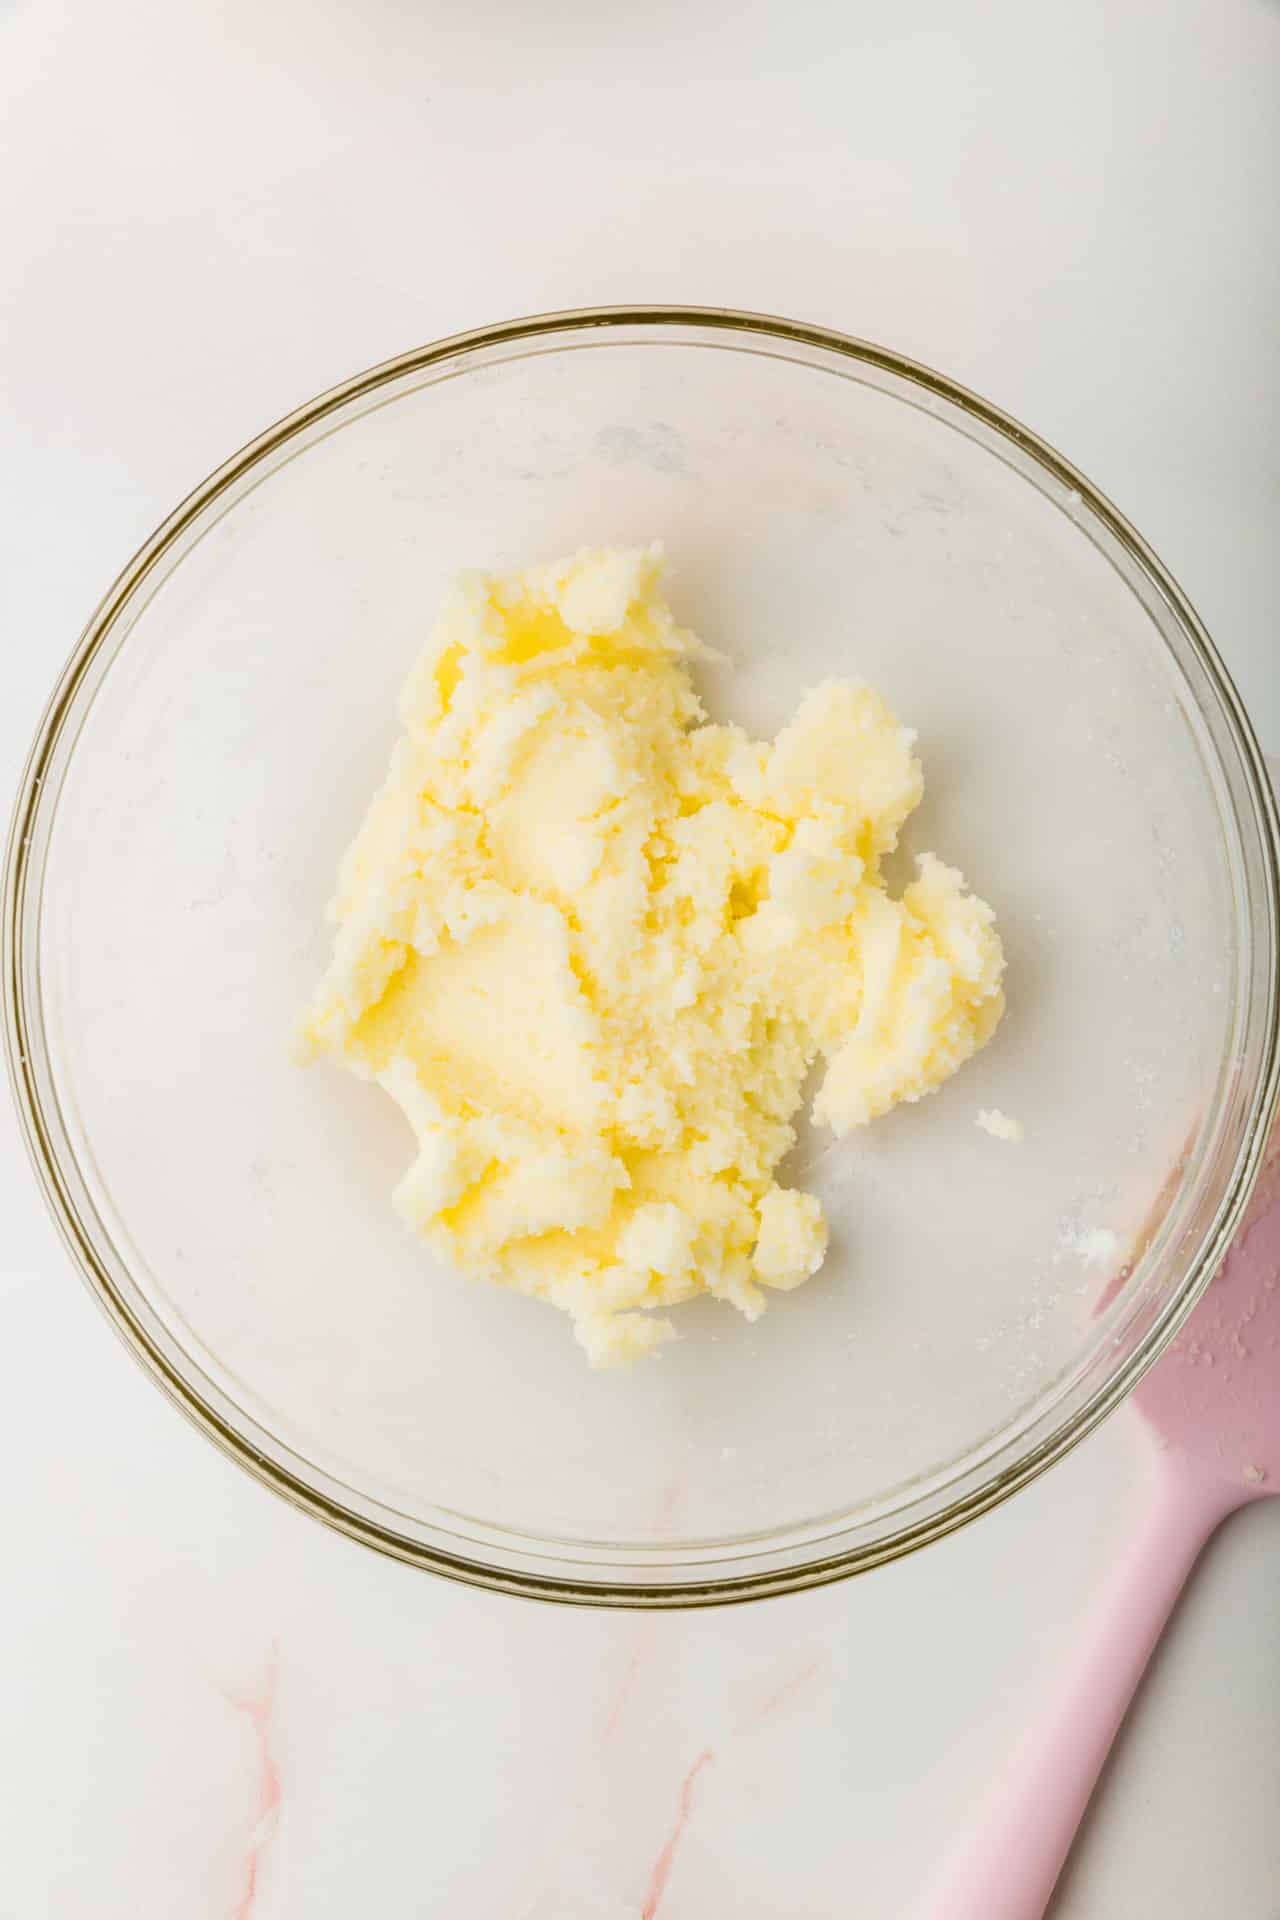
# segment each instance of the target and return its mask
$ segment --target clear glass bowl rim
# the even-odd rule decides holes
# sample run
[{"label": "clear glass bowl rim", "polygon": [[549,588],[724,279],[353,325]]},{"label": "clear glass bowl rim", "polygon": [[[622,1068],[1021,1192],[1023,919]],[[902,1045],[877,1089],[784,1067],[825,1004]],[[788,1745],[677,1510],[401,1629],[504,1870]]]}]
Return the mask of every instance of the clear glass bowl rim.
[{"label": "clear glass bowl rim", "polygon": [[[295,1506],[378,1551],[459,1581],[529,1598],[618,1607],[690,1607],[761,1598],[837,1580],[915,1550],[996,1505],[1060,1459],[1121,1402],[1184,1322],[1226,1253],[1258,1171],[1280,1095],[1280,821],[1260,748],[1229,675],[1196,613],[1166,568],[1113,504],[1050,445],[994,405],[929,367],[872,343],[822,327],[763,314],[698,306],[641,305],[585,308],[526,317],[443,338],[372,367],[300,406],[240,449],[183,501],[128,563],[91,616],[47,704],[19,784],[5,859],[0,930],[0,973],[8,1069],[27,1150],[55,1224],[92,1293],[130,1349],[171,1400],[232,1459]],[[1237,755],[1262,858],[1261,908],[1267,944],[1262,1053],[1232,1171],[1198,1255],[1124,1356],[1080,1406],[1024,1451],[949,1499],[930,1495],[928,1509],[871,1542],[829,1536],[802,1557],[770,1566],[767,1540],[760,1542],[763,1563],[744,1572],[707,1573],[705,1561],[685,1571],[656,1554],[611,1578],[562,1558],[551,1541],[546,1556],[479,1541],[480,1554],[455,1549],[442,1527],[427,1541],[397,1529],[370,1501],[363,1512],[290,1468],[288,1449],[252,1436],[166,1353],[130,1300],[107,1252],[85,1228],[71,1194],[64,1157],[73,1159],[58,1117],[40,1091],[31,1040],[43,834],[61,779],[46,781],[68,728],[78,718],[86,679],[122,614],[186,531],[252,469],[347,404],[444,362],[595,329],[700,332],[814,350],[889,373],[958,410],[1014,447],[1087,507],[1156,591],[1175,619],[1218,703]]]}]

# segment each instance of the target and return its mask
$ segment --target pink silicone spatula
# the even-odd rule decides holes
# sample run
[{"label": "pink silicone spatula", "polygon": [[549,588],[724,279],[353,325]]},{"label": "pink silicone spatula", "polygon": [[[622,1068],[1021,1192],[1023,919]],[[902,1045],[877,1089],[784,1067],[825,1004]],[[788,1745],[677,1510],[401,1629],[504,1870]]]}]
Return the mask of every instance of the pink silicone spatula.
[{"label": "pink silicone spatula", "polygon": [[1060,1694],[1017,1762],[1015,1776],[921,1915],[921,1920],[1041,1920],[1095,1782],[1151,1653],[1196,1559],[1220,1523],[1238,1507],[1280,1490],[1280,1130],[1276,1131],[1250,1207],[1221,1271],[1170,1348],[1134,1391],[1133,1399],[1151,1430],[1154,1460],[1153,1495],[1142,1529],[1068,1671]]}]

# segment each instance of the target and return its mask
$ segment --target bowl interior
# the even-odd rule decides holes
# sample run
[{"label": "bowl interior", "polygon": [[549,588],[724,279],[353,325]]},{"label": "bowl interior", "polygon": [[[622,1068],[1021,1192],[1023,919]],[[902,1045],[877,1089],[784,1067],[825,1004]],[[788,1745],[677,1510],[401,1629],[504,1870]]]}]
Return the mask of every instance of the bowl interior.
[{"label": "bowl interior", "polygon": [[[1135,1327],[1181,1285],[1241,1151],[1240,1038],[1259,994],[1247,864],[1210,692],[1155,590],[1118,553],[1089,503],[1010,440],[900,371],[779,339],[673,325],[511,339],[389,375],[266,448],[177,535],[110,624],[76,692],[60,785],[46,800],[34,996],[54,1128],[82,1226],[176,1374],[228,1427],[337,1507],[492,1565],[583,1566],[663,1584],[775,1550],[801,1560],[850,1526],[874,1543],[919,1503],[947,1499],[1034,1445],[1126,1359]],[[993,1044],[939,1094],[839,1143],[806,1131],[793,1170],[821,1193],[833,1230],[826,1268],[753,1326],[710,1302],[679,1312],[680,1342],[627,1374],[591,1374],[559,1314],[442,1272],[389,1210],[410,1140],[386,1098],[331,1069],[291,1065],[286,1033],[327,952],[322,914],[339,857],[388,758],[399,686],[455,569],[524,563],[592,542],[666,541],[676,611],[733,662],[698,676],[709,712],[769,734],[822,675],[864,675],[918,731],[928,790],[906,851],[937,850],[996,906],[1007,947],[1009,1012]],[[998,1143],[974,1124],[981,1107],[999,1107],[1024,1124],[1022,1145]]]}]

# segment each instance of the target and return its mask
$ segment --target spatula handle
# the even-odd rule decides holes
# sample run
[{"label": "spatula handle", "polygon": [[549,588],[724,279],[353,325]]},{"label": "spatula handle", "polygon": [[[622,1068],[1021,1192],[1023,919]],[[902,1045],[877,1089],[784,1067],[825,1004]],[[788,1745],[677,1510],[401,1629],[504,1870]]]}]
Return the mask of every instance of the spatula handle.
[{"label": "spatula handle", "polygon": [[1170,1452],[1158,1455],[1156,1495],[1145,1523],[1093,1625],[1059,1683],[1054,1702],[1019,1755],[956,1860],[947,1863],[932,1898],[920,1909],[919,1920],[1042,1920],[1073,1838],[1113,1740],[1154,1647],[1195,1560],[1226,1511],[1222,1486],[1203,1479],[1187,1457]]}]

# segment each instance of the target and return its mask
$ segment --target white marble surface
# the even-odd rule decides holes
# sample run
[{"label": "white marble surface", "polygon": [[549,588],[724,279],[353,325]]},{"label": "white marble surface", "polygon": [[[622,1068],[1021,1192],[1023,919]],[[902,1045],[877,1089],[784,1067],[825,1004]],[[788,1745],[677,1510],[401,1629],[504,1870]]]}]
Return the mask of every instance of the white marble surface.
[{"label": "white marble surface", "polygon": [[[0,782],[8,794],[48,685],[98,593],[159,516],[224,453],[295,402],[359,366],[444,331],[529,310],[615,299],[701,300],[793,312],[893,343],[988,393],[1059,443],[1137,520],[1201,606],[1273,752],[1280,749],[1275,340],[1280,319],[1280,11],[1265,0],[1077,0],[1067,5],[652,0],[643,8],[505,0],[273,0],[0,0]],[[35,1196],[7,1105],[0,1109],[5,1567],[0,1586],[0,1914],[30,1920],[341,1920],[446,1914],[461,1920],[888,1920],[902,1914],[1048,1689],[1141,1506],[1143,1438],[1123,1413],[1024,1496],[957,1538],[851,1585],[765,1606],[687,1617],[620,1618],[539,1608],[454,1589],[363,1553],[272,1500],[191,1432],[136,1369],[84,1295]],[[1275,1657],[1280,1501],[1231,1523],[1204,1561],[1132,1715],[1056,1901],[1055,1920],[1280,1916],[1280,1668]]]}]

